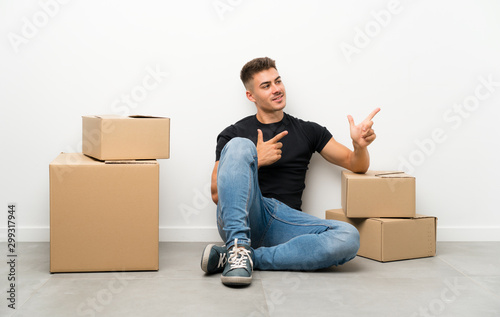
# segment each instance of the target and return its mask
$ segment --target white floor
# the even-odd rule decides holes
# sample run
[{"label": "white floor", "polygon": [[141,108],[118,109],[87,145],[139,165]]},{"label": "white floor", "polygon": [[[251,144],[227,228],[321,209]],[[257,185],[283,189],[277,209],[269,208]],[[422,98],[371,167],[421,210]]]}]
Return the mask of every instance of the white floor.
[{"label": "white floor", "polygon": [[[462,316],[475,317],[500,316],[500,242],[440,242],[436,257],[385,263],[358,257],[345,265],[316,272],[271,272],[255,271],[252,286],[245,288],[228,288],[221,284],[219,275],[205,276],[200,267],[200,259],[205,243],[160,243],[160,270],[156,272],[87,273],[49,274],[49,243],[20,243],[18,247],[16,310],[8,308],[7,293],[9,269],[6,256],[0,268],[0,285],[4,291],[0,297],[0,316],[241,316],[405,316]],[[0,247],[6,250],[6,243],[0,243]]]}]

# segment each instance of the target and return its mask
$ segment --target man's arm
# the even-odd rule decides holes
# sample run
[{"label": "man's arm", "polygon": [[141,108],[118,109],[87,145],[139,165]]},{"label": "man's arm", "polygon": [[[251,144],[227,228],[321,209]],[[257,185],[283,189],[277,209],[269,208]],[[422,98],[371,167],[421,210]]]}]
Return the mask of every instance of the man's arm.
[{"label": "man's arm", "polygon": [[353,119],[349,114],[348,118],[350,126],[350,134],[352,139],[354,150],[352,151],[343,145],[339,143],[332,137],[320,153],[327,161],[340,166],[357,173],[364,173],[369,169],[370,160],[367,146],[375,140],[376,136],[372,128],[373,124],[372,118],[381,110],[377,108],[362,122],[356,126]]},{"label": "man's arm", "polygon": [[219,161],[216,161],[215,164],[212,174],[211,181],[211,194],[213,202],[217,205],[218,203],[218,199],[217,180],[217,173]]},{"label": "man's arm", "polygon": [[359,173],[364,173],[368,170],[369,164],[369,156],[367,148],[360,148],[355,146],[354,151],[352,151],[345,146],[339,143],[332,137],[320,153],[325,159],[329,162],[347,169],[354,172]]}]

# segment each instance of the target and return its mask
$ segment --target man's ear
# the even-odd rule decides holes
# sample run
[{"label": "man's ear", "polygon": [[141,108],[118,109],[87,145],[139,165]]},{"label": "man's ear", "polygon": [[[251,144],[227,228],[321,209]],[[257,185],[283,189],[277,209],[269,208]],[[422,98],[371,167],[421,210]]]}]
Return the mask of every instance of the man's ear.
[{"label": "man's ear", "polygon": [[252,102],[255,102],[256,101],[252,94],[253,93],[249,90],[247,90],[246,93],[247,98]]}]

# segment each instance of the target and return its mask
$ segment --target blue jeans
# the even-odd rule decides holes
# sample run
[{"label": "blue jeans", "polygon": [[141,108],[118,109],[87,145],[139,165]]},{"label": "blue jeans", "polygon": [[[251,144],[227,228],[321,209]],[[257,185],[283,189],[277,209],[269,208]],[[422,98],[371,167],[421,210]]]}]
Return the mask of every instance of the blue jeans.
[{"label": "blue jeans", "polygon": [[223,149],[219,163],[217,178],[218,195],[217,220],[219,233],[228,248],[234,245],[234,240],[238,238],[238,244],[244,244],[252,247],[254,255],[253,261],[254,269],[265,270],[314,270],[342,264],[354,258],[359,248],[359,234],[356,228],[346,222],[320,219],[298,210],[293,209],[275,199],[263,197],[258,184],[257,150],[254,144],[246,138],[233,138]]}]

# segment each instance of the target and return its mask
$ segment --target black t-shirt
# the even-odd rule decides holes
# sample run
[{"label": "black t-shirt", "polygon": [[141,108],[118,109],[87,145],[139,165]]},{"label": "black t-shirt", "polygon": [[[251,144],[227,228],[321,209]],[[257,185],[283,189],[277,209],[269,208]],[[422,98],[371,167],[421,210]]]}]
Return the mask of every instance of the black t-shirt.
[{"label": "black t-shirt", "polygon": [[259,186],[264,197],[274,198],[297,210],[301,210],[302,194],[305,187],[305,177],[312,154],[316,151],[320,152],[333,136],[326,128],[315,123],[298,119],[285,113],[283,118],[280,122],[269,124],[263,124],[258,121],[255,115],[246,117],[225,129],[217,136],[216,161],[219,161],[222,150],[228,141],[235,137],[242,137],[250,139],[253,143],[257,144],[257,128],[263,132],[263,140],[267,141],[286,129],[289,133],[278,141],[283,143],[281,158],[273,164],[261,167],[258,172]]}]

